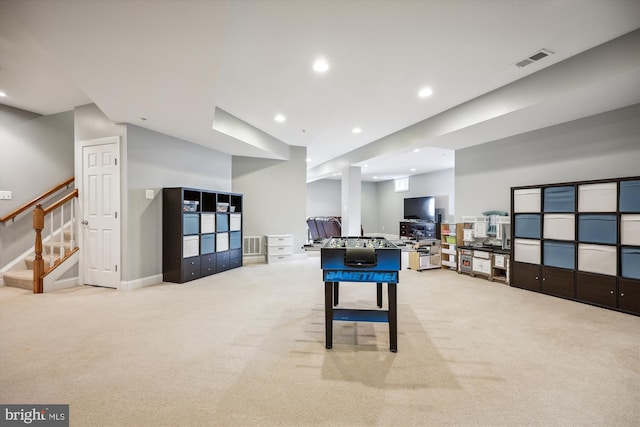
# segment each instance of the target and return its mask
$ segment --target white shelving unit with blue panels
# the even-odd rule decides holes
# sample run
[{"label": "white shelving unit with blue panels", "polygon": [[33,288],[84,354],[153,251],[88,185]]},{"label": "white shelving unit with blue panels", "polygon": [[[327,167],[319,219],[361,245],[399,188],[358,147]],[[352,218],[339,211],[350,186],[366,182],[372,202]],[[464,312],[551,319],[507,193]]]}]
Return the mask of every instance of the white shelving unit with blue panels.
[{"label": "white shelving unit with blue panels", "polygon": [[640,315],[640,176],[616,179],[515,187],[511,189],[512,234],[513,242],[511,286],[518,287],[633,314]]}]

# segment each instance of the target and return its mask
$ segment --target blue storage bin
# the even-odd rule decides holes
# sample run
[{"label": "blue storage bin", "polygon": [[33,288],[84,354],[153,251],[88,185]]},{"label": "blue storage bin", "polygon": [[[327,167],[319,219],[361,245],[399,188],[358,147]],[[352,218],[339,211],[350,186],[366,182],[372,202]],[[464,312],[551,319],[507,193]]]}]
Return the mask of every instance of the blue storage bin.
[{"label": "blue storage bin", "polygon": [[229,215],[225,213],[217,213],[216,216],[216,231],[219,232],[225,232],[229,231]]},{"label": "blue storage bin", "polygon": [[570,242],[543,241],[543,265],[569,269],[575,269],[575,243]]},{"label": "blue storage bin", "polygon": [[578,240],[582,242],[613,244],[617,244],[617,216],[609,214],[582,214],[578,216]]},{"label": "blue storage bin", "polygon": [[190,213],[184,213],[183,216],[183,235],[187,235],[198,234],[200,229],[200,221],[199,214],[195,213],[196,214]]},{"label": "blue storage bin", "polygon": [[515,237],[522,238],[531,238],[538,239],[541,237],[540,214],[515,214]]},{"label": "blue storage bin", "polygon": [[215,235],[213,234],[209,234],[205,235],[202,235],[200,241],[201,245],[200,254],[207,254],[214,253],[215,251]]},{"label": "blue storage bin", "polygon": [[640,181],[636,180],[632,181],[620,181],[620,199],[619,201],[620,205],[619,209],[623,212],[640,212]]},{"label": "blue storage bin", "polygon": [[575,208],[575,186],[563,186],[561,187],[551,187],[543,189],[543,212],[574,212]]},{"label": "blue storage bin", "polygon": [[632,248],[629,247],[621,249],[621,276],[627,278],[640,279],[640,248]]},{"label": "blue storage bin", "polygon": [[240,231],[230,232],[230,249],[240,249],[242,246],[241,236],[241,232]]}]

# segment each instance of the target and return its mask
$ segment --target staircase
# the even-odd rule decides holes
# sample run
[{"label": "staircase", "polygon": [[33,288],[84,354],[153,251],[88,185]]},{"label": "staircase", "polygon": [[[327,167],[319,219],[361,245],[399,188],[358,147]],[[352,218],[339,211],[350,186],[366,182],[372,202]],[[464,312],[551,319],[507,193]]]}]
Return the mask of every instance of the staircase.
[{"label": "staircase", "polygon": [[[33,273],[33,269],[35,258],[35,254],[24,257],[22,266],[19,265],[8,271],[3,274],[3,279],[6,286],[16,287],[28,290],[33,290],[33,284],[34,280]],[[71,233],[67,230],[64,231],[64,242],[56,241],[52,245],[47,242],[43,244],[44,251],[42,256],[44,261],[45,272],[49,271],[52,265],[54,266],[60,262],[60,248],[64,244],[64,253],[67,254],[70,252],[70,245]],[[53,264],[50,263],[53,256]],[[53,255],[49,252],[53,251]],[[22,269],[19,267],[25,267]]]}]

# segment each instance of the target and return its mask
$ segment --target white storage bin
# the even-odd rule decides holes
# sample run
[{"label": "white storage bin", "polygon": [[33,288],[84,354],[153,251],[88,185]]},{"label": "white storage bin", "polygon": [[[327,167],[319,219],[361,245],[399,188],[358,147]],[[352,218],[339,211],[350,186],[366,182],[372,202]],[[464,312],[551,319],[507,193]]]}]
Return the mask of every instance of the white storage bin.
[{"label": "white storage bin", "polygon": [[640,215],[634,214],[633,215],[623,214],[621,217],[621,243],[624,245],[631,245],[640,246]]},{"label": "white storage bin", "polygon": [[514,260],[518,262],[522,262],[536,264],[540,264],[541,260],[541,245],[539,240],[521,239],[514,239],[513,246],[514,256]]},{"label": "white storage bin", "polygon": [[588,184],[580,185],[578,188],[578,210],[581,212],[615,212],[617,208],[617,186],[616,182],[612,182],[608,183]]},{"label": "white storage bin", "polygon": [[293,235],[267,235],[266,242],[267,246],[273,246],[275,247],[280,246],[293,246]]},{"label": "white storage bin", "polygon": [[241,230],[241,214],[237,213],[233,214],[230,214],[230,231],[237,231]]},{"label": "white storage bin", "polygon": [[575,240],[575,216],[572,214],[545,214],[543,219],[544,225],[544,238],[548,239],[565,240]]},{"label": "white storage bin", "polygon": [[199,236],[195,235],[191,235],[189,236],[183,236],[183,258],[187,258],[199,255]]},{"label": "white storage bin", "polygon": [[208,214],[203,213],[202,215],[201,213],[201,233],[205,234],[208,233],[214,233],[215,231],[215,214],[212,213]]},{"label": "white storage bin", "polygon": [[541,208],[541,188],[534,188],[532,189],[524,189],[514,190],[514,212],[540,212]]},{"label": "white storage bin", "polygon": [[216,234],[216,252],[220,252],[229,250],[229,233],[220,233]]},{"label": "white storage bin", "polygon": [[615,246],[596,245],[586,244],[578,244],[578,270],[588,272],[610,275],[616,275],[617,269],[617,252]]}]

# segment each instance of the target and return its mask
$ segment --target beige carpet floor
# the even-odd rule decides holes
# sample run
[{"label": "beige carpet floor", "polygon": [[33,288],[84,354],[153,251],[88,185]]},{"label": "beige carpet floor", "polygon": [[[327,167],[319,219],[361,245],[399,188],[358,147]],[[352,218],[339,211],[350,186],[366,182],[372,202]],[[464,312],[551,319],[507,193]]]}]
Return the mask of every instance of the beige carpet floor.
[{"label": "beige carpet floor", "polygon": [[[446,270],[401,271],[398,289],[399,326],[398,353],[389,353],[388,326],[384,323],[335,322],[333,350],[324,349],[323,285],[318,255],[313,253],[287,264],[254,264],[186,284],[163,284],[129,292],[84,286],[37,296],[18,288],[0,287],[0,403],[69,404],[71,426],[640,426],[640,317],[533,293]],[[364,307],[375,306],[375,284],[341,284],[341,306]]]}]

